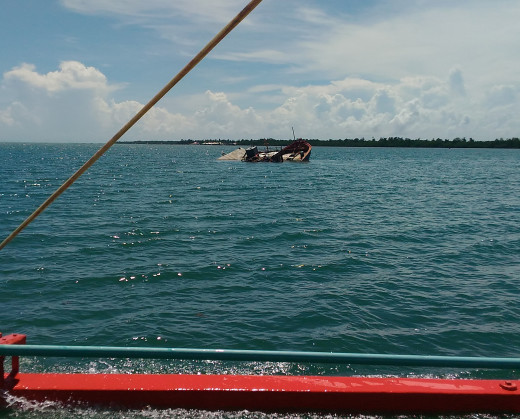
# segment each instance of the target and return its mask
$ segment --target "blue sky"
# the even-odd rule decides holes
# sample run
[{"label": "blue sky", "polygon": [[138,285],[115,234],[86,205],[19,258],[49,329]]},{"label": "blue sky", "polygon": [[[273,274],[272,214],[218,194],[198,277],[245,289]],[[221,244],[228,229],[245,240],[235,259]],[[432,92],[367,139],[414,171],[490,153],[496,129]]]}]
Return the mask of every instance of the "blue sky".
[{"label": "blue sky", "polygon": [[[482,140],[520,136],[520,2],[509,0],[363,0],[264,0],[254,12],[152,110],[122,140],[149,139],[171,140],[192,139],[291,138],[293,125],[298,136],[317,139],[398,136],[414,138],[447,138],[464,137]],[[248,1],[242,0],[21,0],[4,2],[0,19],[0,141],[106,142],[212,38]]]}]

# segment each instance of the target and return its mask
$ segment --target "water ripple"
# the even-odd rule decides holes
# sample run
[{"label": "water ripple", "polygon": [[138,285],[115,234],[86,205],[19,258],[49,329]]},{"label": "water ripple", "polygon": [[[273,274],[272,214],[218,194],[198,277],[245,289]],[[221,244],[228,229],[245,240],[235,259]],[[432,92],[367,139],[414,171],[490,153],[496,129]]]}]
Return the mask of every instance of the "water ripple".
[{"label": "water ripple", "polygon": [[[481,150],[333,149],[317,147],[311,164],[253,165],[215,160],[222,150],[216,147],[119,146],[111,151],[3,251],[0,269],[0,302],[3,307],[3,332],[28,333],[32,342],[62,344],[77,342],[92,344],[308,350],[455,355],[515,356],[519,341],[520,255],[520,161],[517,151]],[[0,231],[5,237],[97,147],[89,145],[5,145],[0,145],[8,161],[0,167],[3,183],[0,193]]]}]

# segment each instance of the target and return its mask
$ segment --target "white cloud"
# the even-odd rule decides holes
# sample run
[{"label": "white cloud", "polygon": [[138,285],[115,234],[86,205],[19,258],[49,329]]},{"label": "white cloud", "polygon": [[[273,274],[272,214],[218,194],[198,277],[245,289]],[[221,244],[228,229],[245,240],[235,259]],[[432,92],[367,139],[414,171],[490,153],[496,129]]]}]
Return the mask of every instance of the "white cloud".
[{"label": "white cloud", "polygon": [[[224,92],[210,91],[181,99],[186,103],[181,113],[175,110],[175,101],[168,102],[168,106],[156,106],[126,135],[124,139],[241,138],[258,138],[264,136],[288,139],[291,125],[296,127],[299,135],[308,138],[340,138],[394,136],[431,138],[436,137],[451,138],[462,136],[485,139],[507,136],[519,131],[520,126],[516,119],[496,118],[497,109],[518,110],[520,100],[517,87],[509,85],[494,87],[487,95],[488,101],[480,102],[474,98],[471,91],[466,91],[463,71],[455,67],[442,78],[421,76],[404,78],[396,82],[384,83],[349,77],[326,84],[299,87],[289,86],[263,85],[251,89],[251,96],[272,96],[275,91],[280,100],[278,105],[269,109],[241,108]],[[106,141],[144,106],[136,101],[117,102],[109,96],[115,89],[100,71],[77,62],[64,62],[57,71],[41,74],[31,65],[23,65],[4,74],[2,90],[11,93],[13,99],[4,109],[0,109],[0,124],[3,140],[23,140],[27,139],[65,141]]]},{"label": "white cloud", "polygon": [[35,66],[28,64],[24,64],[5,73],[2,84],[3,102],[8,102],[7,108],[0,110],[0,124],[2,140],[25,140],[29,139],[53,141],[86,140],[97,139],[103,130],[97,117],[99,100],[102,100],[115,90],[115,86],[109,85],[104,75],[98,70],[75,61],[68,61],[60,64],[59,70],[43,74],[37,72]]},{"label": "white cloud", "polygon": [[26,85],[47,91],[49,93],[75,89],[96,90],[108,92],[113,89],[107,85],[106,77],[98,70],[92,67],[88,67],[76,61],[66,61],[61,63],[58,71],[50,72],[46,74],[38,74],[34,65],[30,64],[24,64],[9,71],[4,74],[4,80],[7,82],[11,81],[24,83]]},{"label": "white cloud", "polygon": [[246,4],[241,0],[220,0],[216,2],[212,0],[149,0],[145,1],[139,0],[61,0],[62,5],[76,12],[87,14],[94,14],[115,17],[126,23],[150,26],[169,32],[168,26],[164,24],[166,20],[176,26],[182,25],[186,27],[192,26],[194,31],[202,25],[218,25],[231,19]]},{"label": "white cloud", "polygon": [[519,102],[520,89],[520,85],[495,85],[487,92],[486,99],[486,103],[494,107],[500,107],[513,105]]},{"label": "white cloud", "polygon": [[361,75],[376,80],[400,79],[406,76],[421,75],[443,75],[451,68],[458,66],[472,75],[471,80],[483,82],[501,75],[516,77],[513,70],[518,62],[517,53],[520,28],[517,23],[520,16],[520,4],[509,0],[492,2],[475,0],[470,2],[439,2],[431,1],[421,2],[421,7],[413,7],[417,2],[406,2],[410,5],[404,8],[399,1],[399,12],[382,16],[375,14],[360,20],[338,16],[329,16],[320,23],[313,19],[313,23],[318,25],[307,39],[299,38],[290,58],[307,71],[325,72],[330,76]]},{"label": "white cloud", "polygon": [[464,96],[466,95],[466,91],[463,78],[462,73],[460,69],[456,68],[451,71],[450,72],[449,78],[450,88],[453,93],[457,95]]}]

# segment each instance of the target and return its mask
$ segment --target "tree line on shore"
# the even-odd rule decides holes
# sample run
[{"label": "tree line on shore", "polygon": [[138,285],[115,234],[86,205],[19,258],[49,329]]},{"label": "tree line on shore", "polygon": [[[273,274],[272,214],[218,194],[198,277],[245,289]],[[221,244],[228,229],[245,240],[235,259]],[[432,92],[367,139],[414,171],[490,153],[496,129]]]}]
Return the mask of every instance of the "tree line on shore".
[{"label": "tree line on shore", "polygon": [[[414,139],[398,137],[382,137],[377,140],[374,138],[367,140],[365,138],[320,140],[318,139],[305,139],[313,146],[348,147],[405,147],[428,148],[500,148],[505,149],[520,148],[520,139],[517,137],[506,139],[502,138],[491,141],[478,141],[471,138],[468,140],[465,138],[455,138],[451,140],[438,138],[429,140],[427,139]],[[216,139],[199,141],[190,139],[177,141],[146,140],[142,141],[126,141],[125,144],[177,144],[181,145],[198,144],[249,146],[253,145],[260,146],[284,146],[289,144],[294,140],[278,140],[271,138],[254,140],[252,139],[230,140]]]}]

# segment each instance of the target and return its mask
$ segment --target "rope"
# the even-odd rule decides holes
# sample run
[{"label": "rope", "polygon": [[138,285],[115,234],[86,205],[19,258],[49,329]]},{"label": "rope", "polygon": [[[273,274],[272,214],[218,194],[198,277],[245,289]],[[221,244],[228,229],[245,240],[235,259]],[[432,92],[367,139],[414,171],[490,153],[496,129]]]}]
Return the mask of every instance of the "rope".
[{"label": "rope", "polygon": [[186,75],[247,16],[262,0],[252,0],[249,4],[226,25],[196,56],[160,91],[124,126],[102,147],[80,168],[51,195],[23,222],[5,239],[0,244],[0,250],[8,244],[13,239],[42,212],[82,175],[86,171],[141,118],[170,90]]}]

